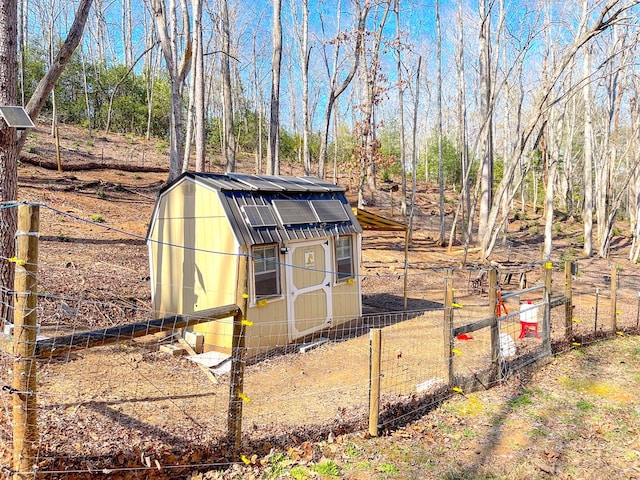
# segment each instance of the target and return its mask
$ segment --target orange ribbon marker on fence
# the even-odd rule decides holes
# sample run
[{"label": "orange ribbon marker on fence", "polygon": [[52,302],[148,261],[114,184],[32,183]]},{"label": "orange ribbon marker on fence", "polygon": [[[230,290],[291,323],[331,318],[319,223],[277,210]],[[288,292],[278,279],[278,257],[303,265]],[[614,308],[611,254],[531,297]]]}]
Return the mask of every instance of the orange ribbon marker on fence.
[{"label": "orange ribbon marker on fence", "polygon": [[502,298],[500,289],[498,289],[497,292],[496,314],[497,318],[501,316],[501,311],[503,311],[505,315],[509,314],[508,310],[506,307]]}]

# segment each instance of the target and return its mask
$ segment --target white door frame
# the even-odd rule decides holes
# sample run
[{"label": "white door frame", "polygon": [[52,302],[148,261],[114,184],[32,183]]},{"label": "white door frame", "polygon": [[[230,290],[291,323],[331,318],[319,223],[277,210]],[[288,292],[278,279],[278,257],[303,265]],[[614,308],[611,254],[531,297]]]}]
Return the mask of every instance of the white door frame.
[{"label": "white door frame", "polygon": [[[285,273],[287,286],[287,301],[288,335],[290,343],[294,340],[315,332],[331,325],[332,317],[332,270],[332,261],[333,257],[332,253],[331,244],[328,238],[316,240],[292,243],[287,245]],[[293,257],[294,251],[298,248],[321,245],[324,252],[325,261],[323,266],[317,264],[312,268],[325,272],[321,283],[311,286],[299,289],[296,288],[293,282],[293,269],[304,266],[293,265]],[[326,317],[323,322],[311,328],[304,331],[298,331],[296,327],[296,320],[295,303],[298,296],[317,290],[324,290],[326,298]]]}]

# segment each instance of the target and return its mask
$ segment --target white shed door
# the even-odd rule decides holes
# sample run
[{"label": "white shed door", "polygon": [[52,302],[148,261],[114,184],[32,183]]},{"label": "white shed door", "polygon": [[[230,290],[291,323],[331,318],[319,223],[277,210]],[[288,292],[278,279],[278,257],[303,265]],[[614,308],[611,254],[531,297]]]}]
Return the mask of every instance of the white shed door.
[{"label": "white shed door", "polygon": [[327,327],[330,326],[332,306],[331,301],[331,253],[328,240],[290,244],[286,259],[286,266],[289,337],[290,342]]}]

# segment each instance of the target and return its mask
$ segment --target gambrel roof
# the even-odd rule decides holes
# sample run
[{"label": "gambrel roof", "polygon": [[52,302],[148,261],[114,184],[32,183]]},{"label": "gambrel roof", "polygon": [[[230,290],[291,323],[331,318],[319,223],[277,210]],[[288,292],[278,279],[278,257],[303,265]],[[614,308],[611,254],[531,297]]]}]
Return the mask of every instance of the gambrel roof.
[{"label": "gambrel roof", "polygon": [[362,229],[355,217],[346,197],[344,188],[315,177],[303,176],[276,176],[229,173],[224,174],[212,173],[186,172],[162,189],[158,195],[161,196],[178,184],[185,181],[192,181],[198,185],[218,192],[222,206],[240,243],[248,246],[259,244],[276,243],[280,244],[295,240],[361,233]]}]

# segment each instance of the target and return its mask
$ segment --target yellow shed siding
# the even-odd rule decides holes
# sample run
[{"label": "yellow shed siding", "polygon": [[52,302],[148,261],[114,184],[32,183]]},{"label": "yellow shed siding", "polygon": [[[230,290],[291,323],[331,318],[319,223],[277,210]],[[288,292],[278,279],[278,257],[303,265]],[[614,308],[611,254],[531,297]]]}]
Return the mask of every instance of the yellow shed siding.
[{"label": "yellow shed siding", "polygon": [[360,292],[358,282],[355,278],[353,282],[344,282],[334,285],[332,292],[333,300],[332,304],[333,308],[333,325],[336,326],[359,317],[361,313]]},{"label": "yellow shed siding", "polygon": [[[217,306],[236,303],[237,265],[237,244],[228,220],[221,206],[216,192],[185,180],[172,188],[159,200],[154,227],[150,233],[152,266],[155,285],[153,302],[155,311],[160,315],[175,313],[189,313]],[[222,320],[196,326],[193,330],[205,334],[205,351],[230,346],[231,338],[231,320]]]},{"label": "yellow shed siding", "polygon": [[247,354],[249,358],[277,347],[286,345],[288,341],[287,303],[285,298],[271,299],[263,306],[249,306],[246,319],[253,323],[246,331],[246,340],[245,345],[248,350]]}]

